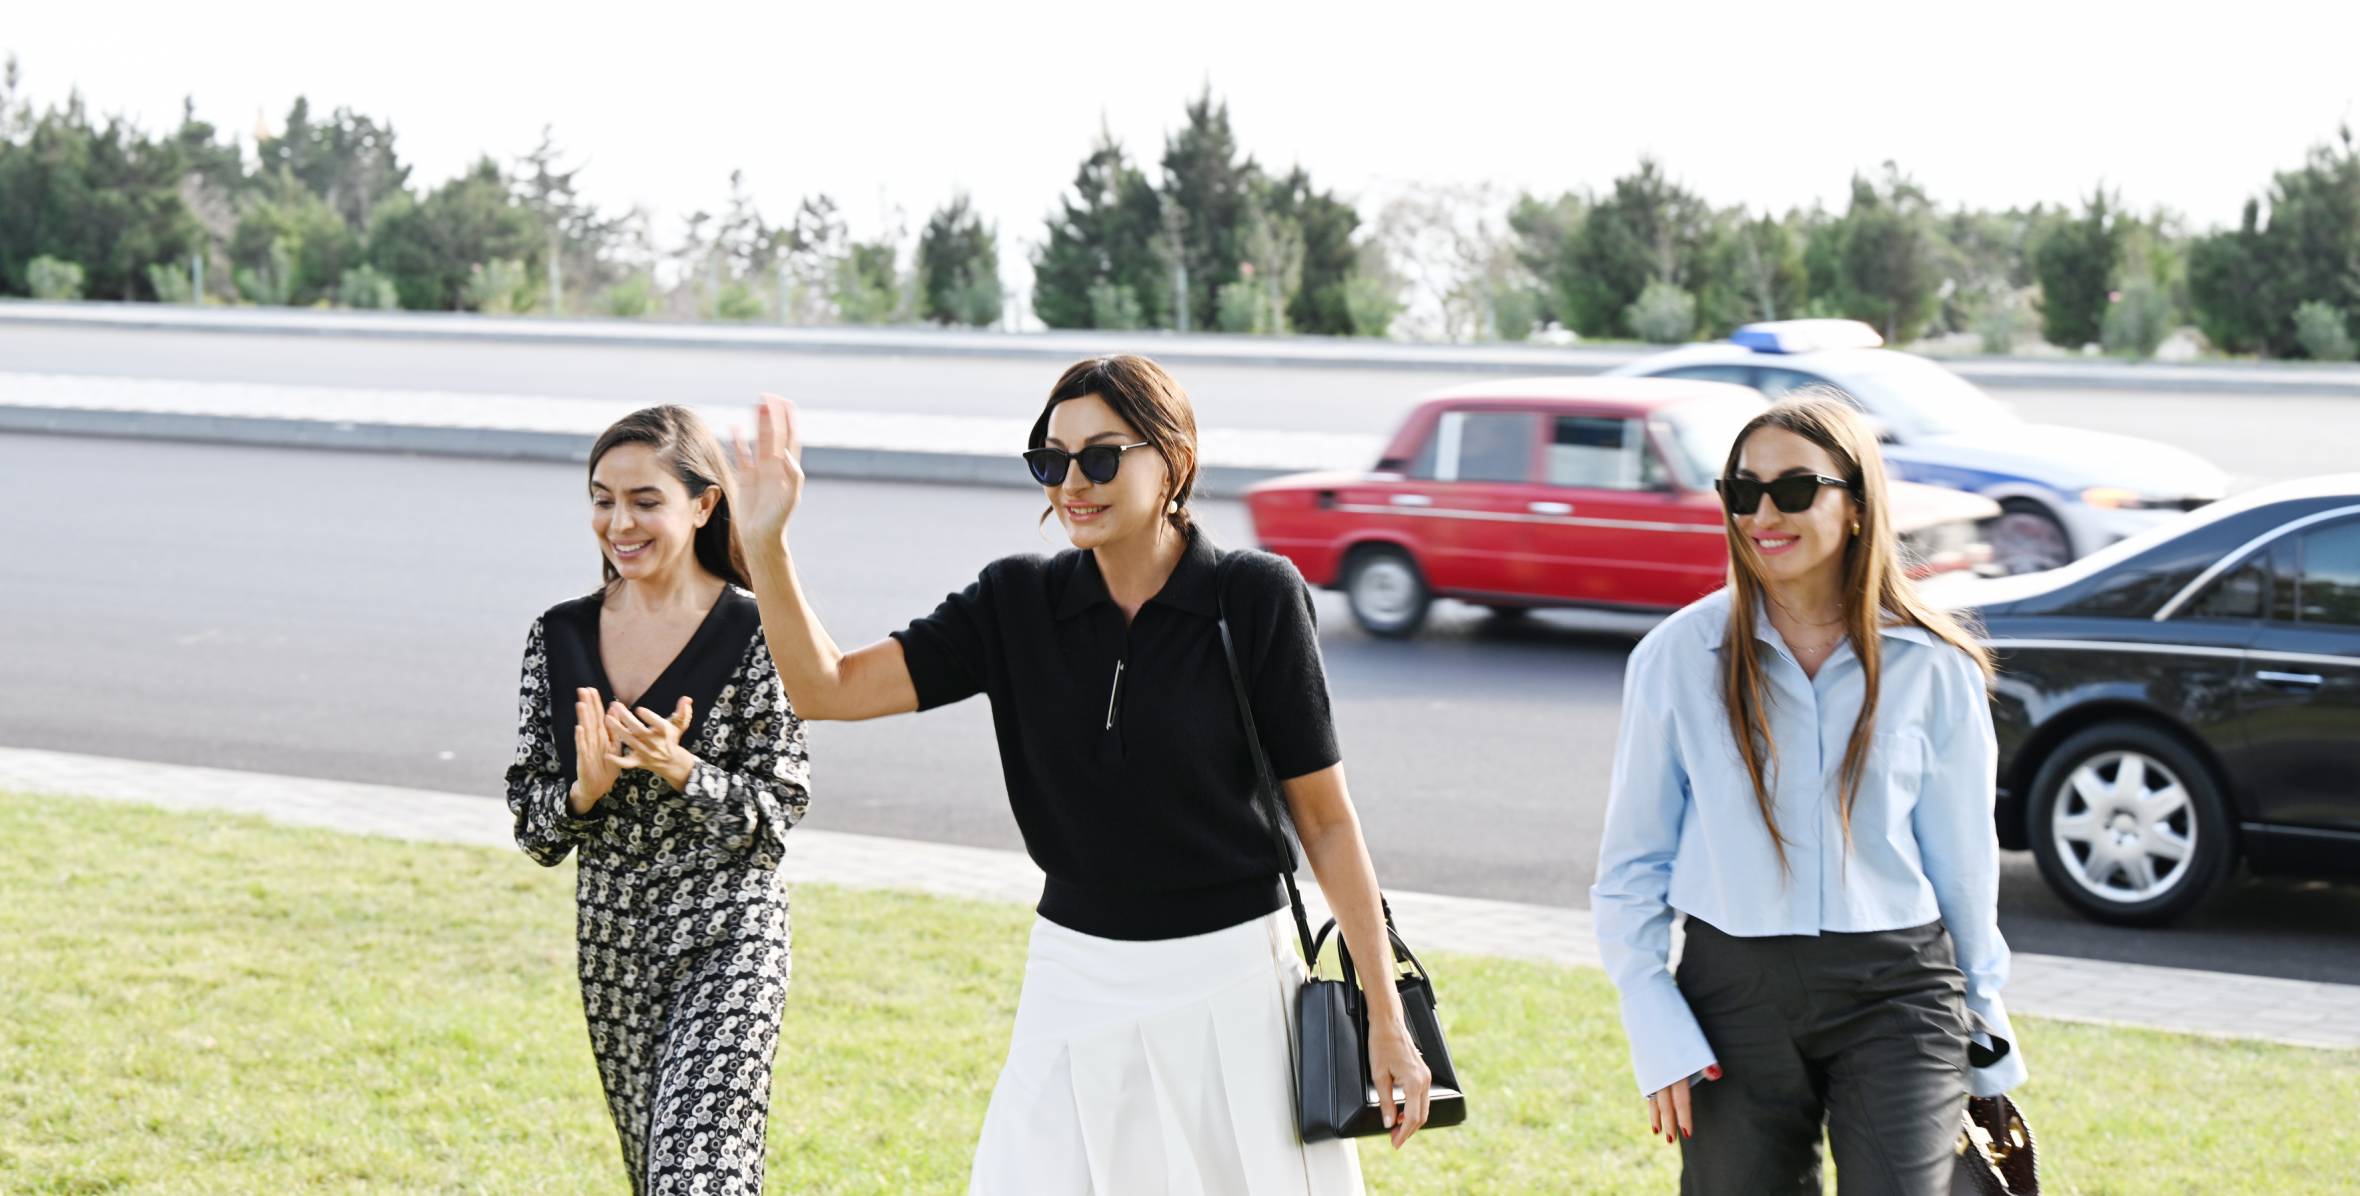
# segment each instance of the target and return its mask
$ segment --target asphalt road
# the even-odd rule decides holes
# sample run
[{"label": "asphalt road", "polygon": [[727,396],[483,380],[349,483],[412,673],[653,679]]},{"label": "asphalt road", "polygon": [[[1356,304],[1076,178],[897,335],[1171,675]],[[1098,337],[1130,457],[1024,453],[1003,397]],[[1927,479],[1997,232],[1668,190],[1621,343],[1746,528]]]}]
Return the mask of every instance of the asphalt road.
[{"label": "asphalt road", "polygon": [[[516,668],[526,626],[537,612],[596,583],[597,560],[574,466],[0,435],[0,478],[12,499],[11,550],[0,557],[0,744],[494,795],[514,742]],[[1559,614],[1506,623],[1462,607],[1443,610],[1432,633],[1406,644],[1365,638],[1326,594],[1322,637],[1353,789],[1385,881],[1396,887],[1564,905],[1584,905],[1603,805],[1623,661],[1644,620]],[[1034,531],[1038,506],[1022,492],[830,481],[816,484],[797,523],[798,562],[839,642],[865,643],[923,612],[997,554],[1054,549]],[[2086,924],[2047,895],[2025,855],[2006,865],[2002,922],[2018,949],[2360,984],[2360,887],[2243,881],[2187,927],[2129,932]],[[999,847],[1020,846],[1002,792],[985,706],[975,701],[923,715],[812,730],[818,788],[810,826]],[[1242,510],[1216,502],[1202,512],[1219,540],[1244,541]]]},{"label": "asphalt road", "polygon": [[[732,404],[767,389],[817,408],[919,414],[1012,416],[1033,413],[1057,375],[1056,367],[1039,361],[711,349],[455,343],[443,341],[0,326],[0,370],[37,372]],[[2031,419],[2146,436],[2192,449],[2230,471],[2242,487],[2267,479],[2351,470],[2360,435],[2360,397],[2009,389],[1997,393]],[[1389,371],[1191,364],[1180,371],[1204,427],[1381,434],[1390,431],[1408,405],[1433,389],[1497,376],[1422,370]]]}]

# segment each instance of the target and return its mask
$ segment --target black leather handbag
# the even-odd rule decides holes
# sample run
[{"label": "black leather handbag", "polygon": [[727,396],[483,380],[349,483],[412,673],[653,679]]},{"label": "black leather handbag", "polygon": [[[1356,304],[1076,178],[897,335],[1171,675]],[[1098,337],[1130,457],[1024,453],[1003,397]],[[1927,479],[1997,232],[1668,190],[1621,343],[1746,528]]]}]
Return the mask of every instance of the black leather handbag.
[{"label": "black leather handbag", "polygon": [[[2019,1108],[2005,1095],[1993,1098],[1969,1098],[1959,1140],[1951,1190],[1953,1196],[2038,1196],[2039,1188],[2035,1144],[2030,1126]],[[1988,1067],[2003,1058],[2011,1048],[2007,1040],[1988,1035],[1993,1039],[1991,1047],[1969,1041],[1969,1066],[1975,1068]]]},{"label": "black leather handbag", "polygon": [[[1297,991],[1295,1011],[1297,1111],[1301,1138],[1308,1142],[1388,1133],[1368,1062],[1368,1009],[1343,935],[1332,918],[1314,936],[1294,878],[1295,856],[1279,810],[1280,788],[1255,726],[1250,700],[1227,617],[1226,592],[1231,558],[1224,558],[1216,574],[1220,639],[1256,772],[1255,802],[1270,830],[1281,864],[1281,872],[1311,976]],[[1429,974],[1399,934],[1387,902],[1383,913],[1395,960],[1398,990],[1408,1029],[1432,1076],[1426,1130],[1458,1125],[1466,1119],[1465,1101],[1435,1011],[1438,1003]],[[1342,979],[1321,979],[1316,974],[1320,953],[1330,933],[1334,931]]]}]

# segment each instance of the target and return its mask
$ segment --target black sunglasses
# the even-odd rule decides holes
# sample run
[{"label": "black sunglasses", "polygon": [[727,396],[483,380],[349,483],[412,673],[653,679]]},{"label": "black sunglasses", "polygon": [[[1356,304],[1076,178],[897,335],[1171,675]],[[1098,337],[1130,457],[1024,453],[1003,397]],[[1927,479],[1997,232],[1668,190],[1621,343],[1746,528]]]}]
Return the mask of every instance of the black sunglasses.
[{"label": "black sunglasses", "polygon": [[1717,479],[1714,485],[1731,515],[1751,515],[1757,512],[1763,495],[1767,493],[1779,511],[1790,514],[1802,513],[1813,505],[1821,487],[1830,486],[1850,490],[1854,484],[1842,479],[1816,474],[1788,475],[1768,482],[1750,478],[1728,477]]},{"label": "black sunglasses", "polygon": [[1047,447],[1030,449],[1022,455],[1036,481],[1043,486],[1054,487],[1064,484],[1071,464],[1078,462],[1084,476],[1094,483],[1103,485],[1111,482],[1117,475],[1124,453],[1136,448],[1149,447],[1149,441],[1125,445],[1100,444],[1087,446],[1077,452]]}]

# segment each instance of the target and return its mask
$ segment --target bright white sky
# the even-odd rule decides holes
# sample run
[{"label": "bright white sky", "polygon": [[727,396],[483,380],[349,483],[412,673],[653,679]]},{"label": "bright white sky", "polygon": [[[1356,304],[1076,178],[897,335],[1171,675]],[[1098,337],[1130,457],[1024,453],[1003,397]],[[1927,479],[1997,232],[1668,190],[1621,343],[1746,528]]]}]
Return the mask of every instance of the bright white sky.
[{"label": "bright white sky", "polygon": [[2233,222],[2244,199],[2360,110],[2360,2],[2255,0],[2209,5],[1993,0],[1971,5],[1866,3],[1423,3],[1413,7],[1208,0],[1147,6],[950,4],[475,3],[13,3],[0,5],[0,50],[20,56],[28,94],[44,105],[78,87],[95,108],[165,129],[192,95],[202,116],[249,139],[259,116],[276,125],[296,94],[391,120],[416,184],[439,182],[485,151],[507,160],[530,149],[545,122],[588,167],[580,181],[601,204],[649,206],[667,244],[690,209],[719,206],[735,166],[774,220],[810,190],[832,193],[863,234],[897,204],[911,234],[956,186],[970,190],[1014,257],[1033,240],[1103,119],[1149,165],[1202,81],[1227,98],[1242,145],[1266,165],[1304,164],[1319,184],[1372,201],[1410,180],[1542,190],[1602,188],[1648,151],[1712,202],[1774,207],[1843,200],[1850,175],[1895,158],[1945,206],[2071,201],[2102,180],[2135,206],[2170,205],[2200,226]]}]

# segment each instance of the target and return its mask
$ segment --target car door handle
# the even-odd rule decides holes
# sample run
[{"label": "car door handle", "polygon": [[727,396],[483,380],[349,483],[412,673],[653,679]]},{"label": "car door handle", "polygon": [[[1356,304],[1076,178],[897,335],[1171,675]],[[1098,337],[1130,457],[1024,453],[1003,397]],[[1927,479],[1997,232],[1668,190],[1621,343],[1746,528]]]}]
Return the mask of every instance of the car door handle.
[{"label": "car door handle", "polygon": [[2315,674],[2302,674],[2263,670],[2255,674],[2259,681],[2272,684],[2314,687],[2323,685],[2323,676]]},{"label": "car door handle", "polygon": [[1528,503],[1528,511],[1534,514],[1557,516],[1571,515],[1574,509],[1571,504],[1551,501],[1537,501]]},{"label": "car door handle", "polygon": [[1391,505],[1419,507],[1431,507],[1432,499],[1428,496],[1420,494],[1396,494],[1390,498]]}]

